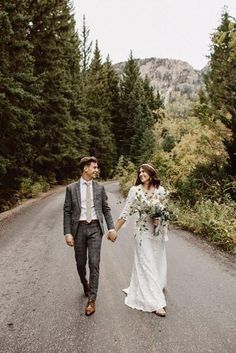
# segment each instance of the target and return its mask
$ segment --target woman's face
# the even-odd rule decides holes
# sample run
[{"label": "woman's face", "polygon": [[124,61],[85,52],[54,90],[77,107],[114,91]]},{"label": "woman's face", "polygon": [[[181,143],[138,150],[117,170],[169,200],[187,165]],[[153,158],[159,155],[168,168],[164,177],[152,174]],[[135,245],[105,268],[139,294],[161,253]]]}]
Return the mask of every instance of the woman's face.
[{"label": "woman's face", "polygon": [[141,181],[142,184],[148,183],[152,180],[151,179],[148,173],[141,167],[139,171],[139,177]]}]

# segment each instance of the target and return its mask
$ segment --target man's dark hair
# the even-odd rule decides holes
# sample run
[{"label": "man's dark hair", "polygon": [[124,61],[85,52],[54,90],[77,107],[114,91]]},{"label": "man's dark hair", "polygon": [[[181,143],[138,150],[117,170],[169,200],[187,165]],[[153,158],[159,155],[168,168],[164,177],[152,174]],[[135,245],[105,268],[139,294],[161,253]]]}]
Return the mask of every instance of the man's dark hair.
[{"label": "man's dark hair", "polygon": [[85,166],[90,166],[92,162],[93,163],[98,163],[98,160],[93,156],[89,156],[87,157],[83,157],[80,161],[80,162],[79,166],[82,172],[83,172]]}]

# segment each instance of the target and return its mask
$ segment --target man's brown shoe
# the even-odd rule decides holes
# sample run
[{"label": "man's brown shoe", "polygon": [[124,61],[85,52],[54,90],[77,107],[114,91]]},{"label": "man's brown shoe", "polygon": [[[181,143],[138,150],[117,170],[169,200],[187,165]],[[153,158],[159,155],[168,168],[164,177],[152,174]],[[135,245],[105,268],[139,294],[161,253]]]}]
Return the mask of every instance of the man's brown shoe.
[{"label": "man's brown shoe", "polygon": [[91,314],[95,313],[95,301],[93,300],[89,300],[85,309],[85,315],[88,316],[93,315]]}]

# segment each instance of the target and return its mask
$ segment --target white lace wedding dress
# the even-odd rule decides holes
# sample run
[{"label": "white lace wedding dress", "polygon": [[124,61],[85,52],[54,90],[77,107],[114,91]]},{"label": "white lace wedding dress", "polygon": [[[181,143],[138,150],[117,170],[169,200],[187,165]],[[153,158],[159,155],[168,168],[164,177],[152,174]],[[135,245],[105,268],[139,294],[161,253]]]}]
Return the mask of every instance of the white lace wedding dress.
[{"label": "white lace wedding dress", "polygon": [[[153,236],[154,227],[149,215],[140,208],[140,202],[147,202],[150,200],[149,196],[145,192],[141,185],[138,186],[135,186],[130,189],[124,208],[119,218],[127,220],[128,216],[138,212],[138,218],[136,222],[135,236],[135,242],[134,261],[131,278],[130,285],[128,288],[123,290],[127,295],[125,299],[125,304],[132,308],[148,312],[152,312],[167,306],[163,290],[165,288],[167,281],[167,267],[165,243],[167,239],[167,227],[161,225],[159,235]],[[159,186],[152,197],[162,199],[165,197],[165,191],[163,187]]]}]

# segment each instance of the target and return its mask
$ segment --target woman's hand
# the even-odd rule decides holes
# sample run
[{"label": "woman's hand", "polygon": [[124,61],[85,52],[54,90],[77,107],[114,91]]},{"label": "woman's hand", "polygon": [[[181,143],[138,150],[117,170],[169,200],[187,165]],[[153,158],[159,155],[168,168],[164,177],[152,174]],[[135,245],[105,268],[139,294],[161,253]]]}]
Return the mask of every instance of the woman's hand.
[{"label": "woman's hand", "polygon": [[71,234],[67,234],[65,237],[65,242],[66,240],[67,245],[73,247],[74,245],[74,238]]},{"label": "woman's hand", "polygon": [[107,238],[109,240],[113,242],[115,242],[117,238],[117,234],[115,230],[110,231],[112,230],[108,231]]},{"label": "woman's hand", "polygon": [[125,219],[119,219],[116,221],[115,228],[116,232],[120,231],[119,230],[125,222]]}]

